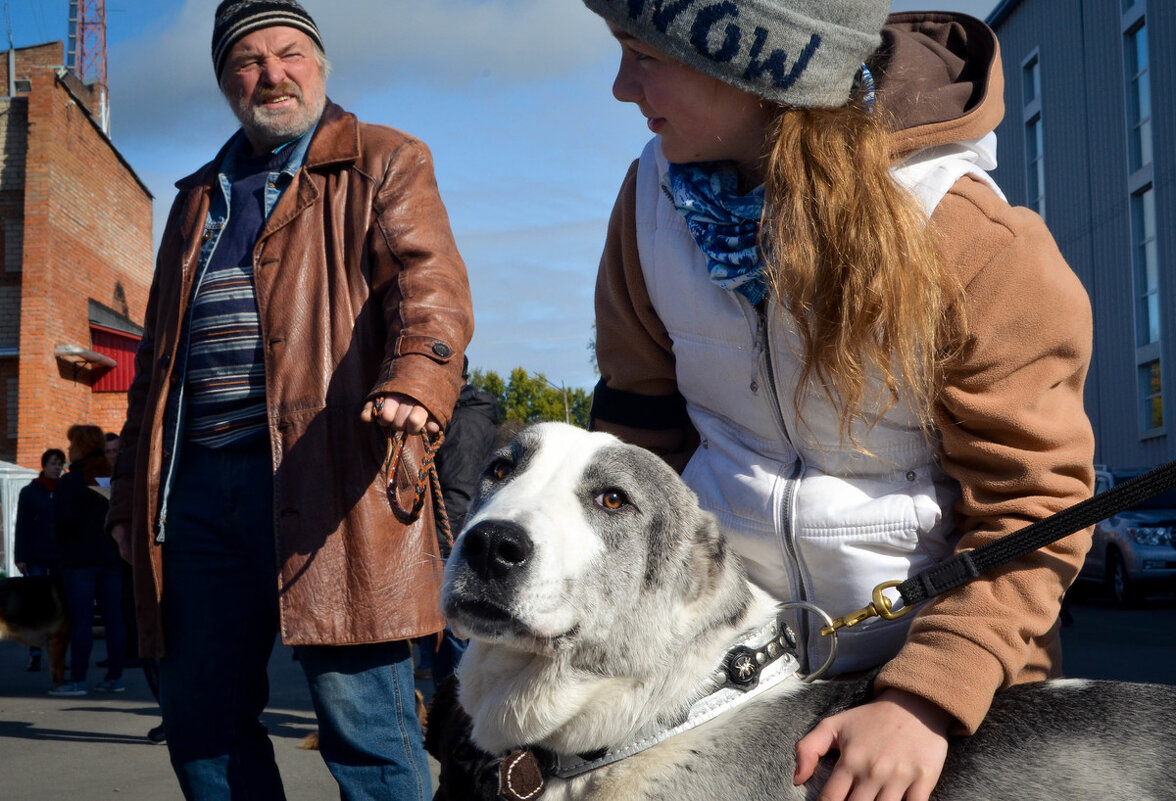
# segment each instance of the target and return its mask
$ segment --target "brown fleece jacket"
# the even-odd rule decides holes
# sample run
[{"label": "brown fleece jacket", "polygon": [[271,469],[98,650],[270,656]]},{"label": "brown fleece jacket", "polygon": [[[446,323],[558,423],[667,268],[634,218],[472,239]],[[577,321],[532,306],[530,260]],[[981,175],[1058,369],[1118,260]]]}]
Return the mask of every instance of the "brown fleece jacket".
[{"label": "brown fleece jacket", "polygon": [[[931,215],[945,258],[964,286],[971,332],[960,357],[947,371],[936,410],[944,470],[961,484],[962,496],[955,508],[960,551],[975,548],[1089,497],[1093,481],[1093,433],[1083,409],[1083,386],[1091,354],[1092,320],[1087,293],[1063,259],[1042,220],[1030,210],[1011,207],[979,180],[965,175],[953,187]],[[1091,539],[1088,531],[1064,539],[992,575],[928,603],[913,621],[905,647],[880,671],[876,689],[897,688],[927,698],[956,717],[960,734],[973,732],[985,716],[995,691],[1012,684],[1061,674],[1057,618],[1061,597],[1078,572]],[[977,138],[992,130],[1003,114],[999,54],[995,36],[978,20],[937,13],[892,15],[876,62],[880,106],[898,121],[892,150],[898,158],[926,146]],[[628,173],[613,213],[597,283],[597,355],[604,387],[626,393],[634,404],[677,394],[672,344],[647,295],[636,250],[636,165]],[[698,441],[691,426],[627,425],[597,415],[592,425],[654,450],[681,469]]]}]

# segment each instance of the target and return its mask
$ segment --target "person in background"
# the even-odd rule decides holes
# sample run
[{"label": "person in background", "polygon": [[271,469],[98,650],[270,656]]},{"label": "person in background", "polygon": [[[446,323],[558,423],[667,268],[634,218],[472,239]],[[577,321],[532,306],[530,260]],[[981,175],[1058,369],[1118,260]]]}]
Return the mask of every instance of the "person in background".
[{"label": "person in background", "polygon": [[87,695],[87,675],[93,642],[93,622],[95,601],[105,630],[107,665],[104,679],[94,686],[95,691],[117,693],[126,691],[122,678],[126,649],[126,631],[121,608],[122,575],[118,548],[106,531],[105,522],[109,506],[109,479],[111,467],[104,450],[105,441],[100,427],[78,424],[68,429],[70,467],[58,484],[53,500],[58,543],[61,550],[66,601],[72,623],[69,648],[69,681],[49,691],[49,695],[66,697]]},{"label": "person in background", "polygon": [[119,436],[117,432],[109,431],[104,434],[105,443],[104,451],[108,460],[113,464],[117,458],[119,450]]},{"label": "person in background", "polygon": [[[160,685],[158,660],[150,658],[140,658],[138,651],[138,631],[134,590],[134,577],[132,568],[129,562],[120,559],[123,582],[122,587],[122,613],[127,632],[126,667],[141,667],[150,692],[158,704],[160,700]],[[117,432],[106,432],[105,437],[105,455],[113,466],[117,461],[120,449],[120,438]],[[166,742],[166,733],[162,722],[147,731],[146,739],[153,744],[162,744]],[[99,662],[98,667],[107,667],[103,662]]]},{"label": "person in background", "polygon": [[[61,572],[61,552],[57,544],[53,510],[53,494],[65,467],[65,453],[57,448],[50,448],[41,455],[41,473],[20,491],[18,498],[14,537],[14,560],[17,570],[24,576],[55,576]],[[38,672],[42,665],[42,648],[30,647],[27,671]]]},{"label": "person in background", "polygon": [[[942,13],[889,14],[889,0],[739,0],[718,4],[662,3],[655,0],[584,0],[609,26],[622,52],[612,94],[638,107],[654,137],[626,177],[612,215],[596,287],[598,383],[591,425],[663,454],[718,519],[752,580],[781,601],[807,600],[838,616],[862,607],[883,581],[905,578],[959,551],[976,548],[1089,497],[1093,480],[1093,434],[1082,403],[1093,338],[1089,299],[1037,214],[1010,206],[985,171],[995,166],[992,132],[1004,113],[997,38],[979,19]],[[900,621],[871,620],[841,634],[833,673],[878,668],[873,701],[826,718],[796,746],[796,784],[809,782],[821,755],[837,754],[820,801],[928,800],[943,768],[949,735],[975,731],[998,689],[1060,674],[1059,604],[1090,546],[1089,531],[1062,540],[928,603]],[[801,621],[802,654],[811,672],[830,648],[811,619]]]},{"label": "person in background", "polygon": [[[445,430],[445,439],[437,453],[435,459],[445,510],[452,533],[455,538],[464,526],[468,506],[477,486],[481,471],[495,444],[500,413],[497,401],[493,395],[469,383],[468,359],[463,359],[462,377],[464,382],[450,420]],[[442,635],[422,639],[419,643],[425,663],[430,666],[435,687],[452,675],[466,646],[466,641],[457,638],[446,628]]]},{"label": "person in background", "polygon": [[[135,607],[132,589],[133,585],[133,575],[129,564],[123,560],[121,565],[123,577],[122,608],[124,621],[127,631],[127,646],[125,667],[133,667],[138,666],[137,647],[137,624],[135,618]],[[107,431],[104,436],[105,440],[105,454],[112,466],[116,462],[119,451],[119,436],[117,432]],[[101,661],[96,664],[100,667],[106,667],[105,661]]]},{"label": "person in background", "polygon": [[[123,580],[122,607],[123,615],[127,630],[127,644],[126,667],[138,667],[137,626],[133,588],[133,575],[130,564],[123,560],[122,564]],[[120,448],[120,440],[117,432],[109,431],[105,433],[105,455],[113,466],[117,460]],[[103,663],[99,662],[98,667],[106,667]]]},{"label": "person in background", "polygon": [[135,572],[141,657],[160,657],[162,712],[171,762],[186,798],[284,798],[283,784],[261,716],[269,697],[267,667],[276,636],[294,647],[318,718],[320,753],[347,798],[430,799],[431,779],[415,705],[410,641],[443,630],[439,604],[442,563],[427,492],[418,519],[398,519],[389,501],[389,481],[405,509],[410,509],[428,438],[444,429],[459,392],[461,357],[474,329],[468,281],[435,180],[430,152],[422,142],[394,129],[364,123],[326,98],[329,67],[319,29],[305,8],[292,0],[224,0],[215,10],[211,51],[215,78],[241,126],[206,166],[182,181],[162,236],[128,403],[108,525]]}]

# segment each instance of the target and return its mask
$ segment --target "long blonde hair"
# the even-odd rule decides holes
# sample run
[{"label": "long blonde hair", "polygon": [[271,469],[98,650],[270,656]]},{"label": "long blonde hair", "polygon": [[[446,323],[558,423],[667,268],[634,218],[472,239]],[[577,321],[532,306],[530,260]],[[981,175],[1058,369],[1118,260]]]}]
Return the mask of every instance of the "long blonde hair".
[{"label": "long blonde hair", "polygon": [[[794,400],[800,415],[800,400],[807,384],[816,381],[838,409],[841,438],[858,448],[855,421],[868,427],[905,396],[926,432],[933,427],[933,410],[943,366],[957,351],[966,331],[958,281],[944,267],[933,229],[917,200],[891,177],[890,134],[880,114],[871,114],[857,101],[836,109],[785,109],[778,115],[771,136],[765,183],[765,214],[760,236],[772,292],[796,321],[803,345],[804,369]],[[878,397],[868,389],[874,380],[882,382]]]}]

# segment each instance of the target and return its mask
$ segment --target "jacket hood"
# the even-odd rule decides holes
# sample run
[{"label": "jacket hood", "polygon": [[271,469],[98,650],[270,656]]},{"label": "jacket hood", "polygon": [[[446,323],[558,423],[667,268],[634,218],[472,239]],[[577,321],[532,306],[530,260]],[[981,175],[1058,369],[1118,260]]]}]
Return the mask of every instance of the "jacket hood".
[{"label": "jacket hood", "polygon": [[493,395],[467,382],[460,390],[457,406],[463,407],[470,411],[480,414],[495,425],[499,423],[499,410],[497,401]]},{"label": "jacket hood", "polygon": [[877,87],[878,108],[892,119],[894,131],[893,154],[899,158],[929,146],[980,140],[994,130],[1004,116],[1004,83],[997,36],[985,23],[968,15],[944,12],[909,12],[890,15],[882,33],[883,43],[869,62]]}]

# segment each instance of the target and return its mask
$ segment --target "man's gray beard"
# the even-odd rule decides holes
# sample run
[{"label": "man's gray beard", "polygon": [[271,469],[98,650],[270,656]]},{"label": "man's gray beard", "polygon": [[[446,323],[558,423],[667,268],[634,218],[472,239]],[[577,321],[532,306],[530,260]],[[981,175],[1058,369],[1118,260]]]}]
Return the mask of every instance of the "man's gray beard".
[{"label": "man's gray beard", "polygon": [[[315,127],[322,115],[326,103],[325,93],[318,98],[316,106],[305,106],[305,112],[292,119],[276,120],[270,121],[260,109],[251,105],[246,109],[242,110],[230,103],[249,141],[266,149],[272,149],[301,136]],[[306,99],[303,94],[300,100]]]}]

